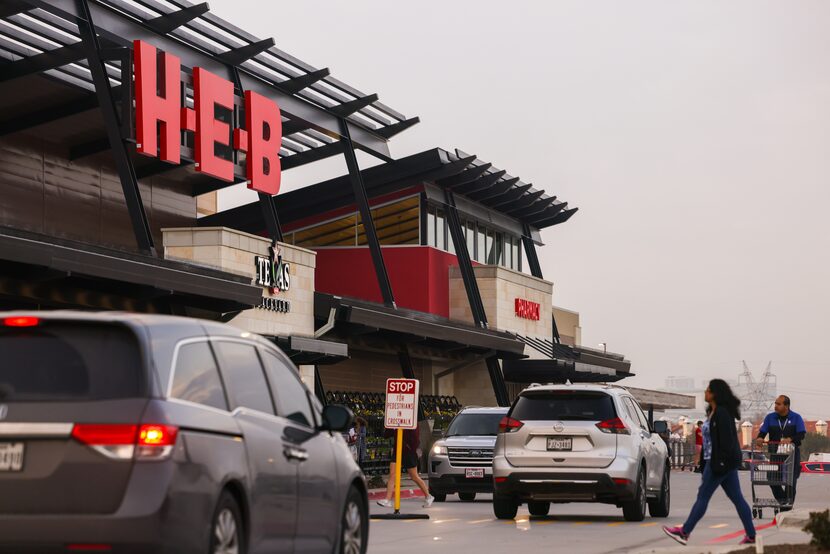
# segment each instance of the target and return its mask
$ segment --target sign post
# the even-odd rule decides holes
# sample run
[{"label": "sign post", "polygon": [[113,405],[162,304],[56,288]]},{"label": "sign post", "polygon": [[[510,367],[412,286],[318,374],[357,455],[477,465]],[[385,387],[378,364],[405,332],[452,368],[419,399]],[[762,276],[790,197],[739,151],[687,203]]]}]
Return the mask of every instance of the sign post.
[{"label": "sign post", "polygon": [[377,514],[372,516],[373,519],[429,519],[428,514],[400,514],[400,490],[402,458],[403,434],[404,430],[417,430],[418,422],[419,380],[414,379],[389,379],[386,384],[385,420],[384,425],[386,429],[396,429],[395,467],[394,476],[395,481],[394,498],[394,514]]}]

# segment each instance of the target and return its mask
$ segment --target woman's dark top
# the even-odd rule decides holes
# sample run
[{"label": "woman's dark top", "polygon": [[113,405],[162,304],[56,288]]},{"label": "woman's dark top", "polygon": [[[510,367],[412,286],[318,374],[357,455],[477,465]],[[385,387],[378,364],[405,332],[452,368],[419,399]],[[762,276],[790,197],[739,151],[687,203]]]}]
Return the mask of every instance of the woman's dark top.
[{"label": "woman's dark top", "polygon": [[740,466],[742,457],[741,450],[736,431],[735,418],[724,408],[716,408],[710,419],[710,430],[712,442],[712,453],[710,461],[712,471],[717,474],[723,474],[736,469]]}]

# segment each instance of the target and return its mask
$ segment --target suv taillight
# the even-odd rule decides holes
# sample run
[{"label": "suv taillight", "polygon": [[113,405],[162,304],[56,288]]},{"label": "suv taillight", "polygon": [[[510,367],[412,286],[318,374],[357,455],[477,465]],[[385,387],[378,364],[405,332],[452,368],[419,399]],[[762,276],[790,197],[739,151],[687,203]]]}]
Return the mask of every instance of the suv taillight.
[{"label": "suv taillight", "polygon": [[151,460],[158,460],[167,458],[171,453],[176,441],[178,430],[176,426],[152,424],[133,425],[129,424],[75,424],[72,431],[72,437],[77,441],[90,447],[111,459],[124,460],[136,459]]},{"label": "suv taillight", "polygon": [[505,416],[502,419],[499,424],[499,433],[509,433],[517,431],[525,424],[522,421]]},{"label": "suv taillight", "polygon": [[605,433],[618,434],[630,434],[630,431],[619,417],[614,417],[616,418],[609,419],[596,424],[596,427]]}]

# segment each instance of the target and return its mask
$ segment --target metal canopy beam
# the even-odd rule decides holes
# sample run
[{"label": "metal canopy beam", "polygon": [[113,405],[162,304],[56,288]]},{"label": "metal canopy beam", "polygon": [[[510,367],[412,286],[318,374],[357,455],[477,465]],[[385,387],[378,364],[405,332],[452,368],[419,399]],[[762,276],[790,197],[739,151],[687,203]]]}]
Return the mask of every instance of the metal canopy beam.
[{"label": "metal canopy beam", "polygon": [[523,232],[522,241],[524,246],[526,257],[532,276],[539,278],[543,278],[541,267],[537,255],[535,245],[532,239],[532,235],[530,227],[526,222],[523,226]]},{"label": "metal canopy beam", "polygon": [[508,178],[485,187],[479,187],[477,183],[471,192],[464,194],[471,199],[479,202],[483,200],[501,195],[508,191],[519,181],[518,177]]},{"label": "metal canopy beam", "polygon": [[511,210],[508,214],[519,218],[525,219],[532,215],[534,215],[542,212],[555,202],[557,198],[556,196],[549,197],[538,200],[531,205],[525,208]]},{"label": "metal canopy beam", "polygon": [[228,51],[218,55],[217,58],[228,65],[237,66],[274,46],[275,43],[273,38],[263,39],[263,40]]},{"label": "metal canopy beam", "polygon": [[414,117],[377,129],[375,132],[384,138],[389,139],[420,122],[420,117]]},{"label": "metal canopy beam", "polygon": [[[572,217],[578,210],[578,208],[574,208],[572,209],[564,210],[560,212],[552,217],[539,221],[538,224],[540,226],[550,226],[558,224],[563,223]],[[567,202],[561,205],[566,206]]]},{"label": "metal canopy beam", "polygon": [[451,188],[470,183],[477,179],[493,166],[491,163],[485,163],[478,166],[466,169],[460,173],[437,181],[436,184],[446,188]]},{"label": "metal canopy beam", "polygon": [[492,202],[486,203],[492,208],[498,209],[502,206],[518,199],[532,188],[532,184],[528,184],[516,187],[497,197],[494,197]]},{"label": "metal canopy beam", "polygon": [[562,202],[564,203],[557,204],[548,208],[542,212],[528,219],[528,221],[531,225],[539,227],[544,225],[545,222],[551,219],[567,208],[568,204],[567,202]]},{"label": "metal canopy beam", "polygon": [[358,99],[331,107],[330,111],[342,117],[347,117],[368,106],[378,100],[378,95],[374,93]]},{"label": "metal canopy beam", "polygon": [[0,83],[29,75],[46,71],[57,68],[84,58],[83,47],[80,42],[51,50],[7,64],[2,66],[2,72],[0,72]]},{"label": "metal canopy beam", "polygon": [[89,8],[88,0],[75,0],[77,9],[84,16],[78,25],[102,114],[104,119],[108,137],[126,201],[137,244],[140,250],[153,256],[157,255],[151,230],[141,197],[136,174],[123,139],[114,97],[104,63],[100,56],[101,47]]},{"label": "metal canopy beam", "polygon": [[209,5],[206,3],[200,3],[180,9],[147,21],[144,23],[156,32],[162,34],[167,34],[184,25],[209,11]]},{"label": "metal canopy beam", "polygon": [[485,190],[498,183],[500,186],[504,183],[509,183],[512,179],[507,179],[500,182],[506,174],[506,170],[500,170],[493,173],[486,174],[473,181],[467,182],[467,183],[454,188],[455,192],[467,196],[478,191]]},{"label": "metal canopy beam", "polygon": [[539,190],[534,192],[529,192],[525,195],[515,200],[509,201],[498,205],[499,211],[509,214],[517,210],[528,208],[535,202],[544,195],[545,190]]},{"label": "metal canopy beam", "polygon": [[0,18],[5,18],[20,13],[25,12],[31,9],[31,6],[20,0],[4,0],[0,6]]},{"label": "metal canopy beam", "polygon": [[295,154],[281,159],[281,166],[282,170],[286,170],[336,155],[342,153],[344,150],[343,140],[335,142],[319,147]]},{"label": "metal canopy beam", "polygon": [[[210,45],[203,49],[181,39],[179,35],[171,36],[152,29],[143,22],[128,17],[104,4],[94,2],[89,4],[89,10],[100,38],[118,45],[131,47],[133,40],[145,40],[161,50],[177,54],[185,68],[200,67],[226,80],[234,82],[229,66],[208,50]],[[276,102],[285,116],[289,119],[304,121],[309,127],[334,138],[341,136],[339,120],[341,116],[331,108],[322,107],[302,98],[293,95],[279,89],[278,82],[271,81],[263,75],[256,75],[243,66],[240,70],[242,89],[254,91]],[[349,120],[348,125],[352,142],[363,151],[384,160],[390,160],[388,144],[384,138],[359,123]],[[85,19],[75,0],[25,0],[28,5],[40,8],[49,13],[77,24]]]},{"label": "metal canopy beam", "polygon": [[316,71],[308,73],[280,82],[279,87],[284,91],[291,94],[295,94],[330,75],[330,70],[327,68],[323,68]]}]

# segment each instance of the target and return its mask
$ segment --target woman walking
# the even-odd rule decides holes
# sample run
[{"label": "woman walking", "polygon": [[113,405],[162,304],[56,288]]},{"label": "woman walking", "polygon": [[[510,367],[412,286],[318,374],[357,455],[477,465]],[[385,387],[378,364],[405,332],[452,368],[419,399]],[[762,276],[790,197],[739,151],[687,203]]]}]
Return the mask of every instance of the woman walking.
[{"label": "woman walking", "polygon": [[740,400],[736,398],[728,384],[720,379],[713,379],[704,393],[707,404],[707,419],[702,426],[703,442],[703,474],[696,501],[686,521],[682,526],[672,527],[663,527],[663,531],[670,537],[683,545],[687,544],[689,536],[705,513],[711,498],[718,487],[722,487],[727,496],[733,503],[744,526],[745,535],[740,544],[755,544],[756,533],[752,519],[751,511],[741,492],[738,471],[741,461],[741,450],[736,431],[735,420],[740,419]]},{"label": "woman walking", "polygon": [[[417,431],[406,429],[403,432],[401,465],[412,481],[414,481],[424,494],[425,500],[423,507],[426,508],[430,507],[434,501],[434,497],[430,495],[427,485],[421,478],[418,472],[419,456],[419,440]],[[390,463],[390,469],[389,478],[387,484],[387,491],[385,499],[377,502],[377,504],[383,507],[392,507],[393,503],[392,498],[394,494],[396,472],[400,471],[396,466],[394,461]],[[397,433],[392,430],[387,430],[387,434],[392,433],[397,437]]]}]

